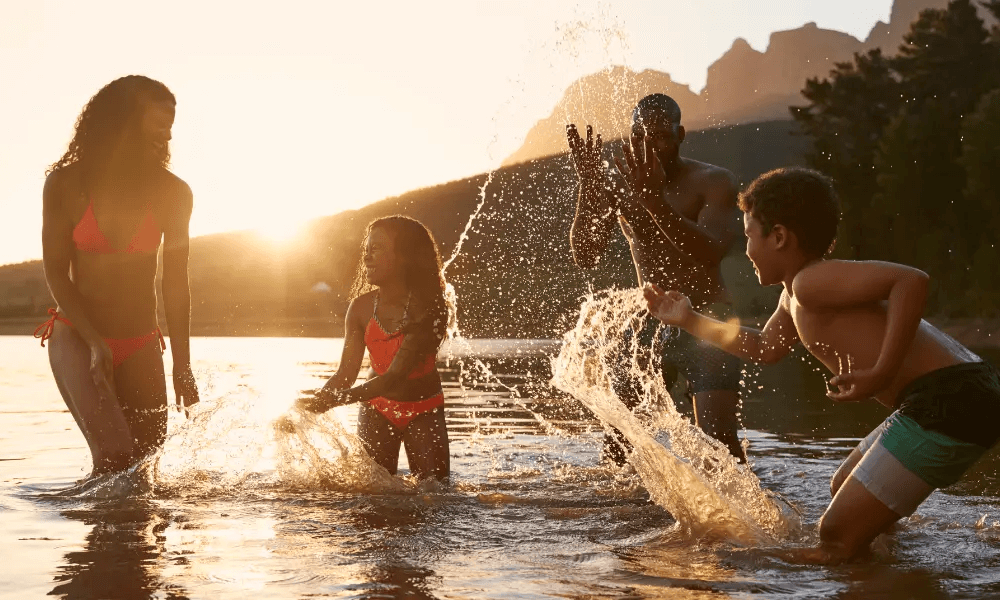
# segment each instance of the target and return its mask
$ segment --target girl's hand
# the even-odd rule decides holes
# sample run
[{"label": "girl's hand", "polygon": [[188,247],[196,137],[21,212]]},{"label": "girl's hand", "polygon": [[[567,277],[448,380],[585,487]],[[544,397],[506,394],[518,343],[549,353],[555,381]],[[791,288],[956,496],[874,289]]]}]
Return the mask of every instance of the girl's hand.
[{"label": "girl's hand", "polygon": [[649,311],[655,318],[668,325],[682,327],[694,313],[693,309],[689,299],[684,295],[676,291],[665,292],[654,284],[647,282],[643,288],[643,293]]},{"label": "girl's hand", "polygon": [[91,351],[91,358],[90,373],[98,391],[99,397],[102,402],[117,403],[117,395],[114,383],[114,369],[113,354],[105,341],[99,338],[88,343]]},{"label": "girl's hand", "polygon": [[318,413],[325,412],[337,406],[348,403],[346,390],[339,390],[324,387],[307,396],[298,399],[296,403],[298,407],[311,412]]},{"label": "girl's hand", "polygon": [[868,399],[887,388],[891,381],[882,374],[873,369],[863,369],[839,374],[830,379],[829,383],[836,390],[827,390],[827,396],[836,402],[850,402]]}]

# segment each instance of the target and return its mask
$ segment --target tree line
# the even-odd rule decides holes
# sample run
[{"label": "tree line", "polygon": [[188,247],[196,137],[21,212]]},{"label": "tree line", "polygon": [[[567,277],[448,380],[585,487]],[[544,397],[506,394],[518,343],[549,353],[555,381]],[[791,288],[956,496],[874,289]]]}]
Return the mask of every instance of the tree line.
[{"label": "tree line", "polygon": [[[842,223],[834,255],[842,258],[892,260],[919,267],[933,276],[928,311],[939,316],[1000,316],[1000,278],[996,274],[1000,253],[1000,75],[1000,0],[983,1],[953,0],[946,8],[924,10],[910,28],[896,56],[886,56],[878,49],[855,55],[852,62],[838,63],[826,79],[808,79],[802,92],[809,104],[791,108],[792,116],[814,143],[806,158],[810,165],[834,178],[842,201]],[[977,3],[994,24],[989,28],[977,11]]]}]

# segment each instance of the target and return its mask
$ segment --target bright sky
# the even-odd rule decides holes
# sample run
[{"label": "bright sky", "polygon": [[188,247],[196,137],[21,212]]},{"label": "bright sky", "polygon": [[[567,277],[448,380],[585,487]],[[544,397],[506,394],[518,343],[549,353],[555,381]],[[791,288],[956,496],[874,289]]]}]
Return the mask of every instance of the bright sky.
[{"label": "bright sky", "polygon": [[697,92],[704,86],[707,68],[741,36],[762,52],[772,31],[795,28],[810,21],[864,38],[877,20],[888,21],[892,0],[747,0],[592,2],[564,0],[461,0],[454,2],[359,2],[346,9],[339,2],[290,0],[268,3],[203,0],[142,1],[0,0],[0,264],[40,258],[42,172],[64,152],[76,118],[87,100],[105,83],[128,73],[144,74],[165,82],[178,98],[171,167],[196,193],[191,235],[252,228],[281,237],[312,217],[331,214],[422,187],[470,176],[494,168],[521,144],[533,122],[548,115],[571,81],[614,64],[665,71]]}]

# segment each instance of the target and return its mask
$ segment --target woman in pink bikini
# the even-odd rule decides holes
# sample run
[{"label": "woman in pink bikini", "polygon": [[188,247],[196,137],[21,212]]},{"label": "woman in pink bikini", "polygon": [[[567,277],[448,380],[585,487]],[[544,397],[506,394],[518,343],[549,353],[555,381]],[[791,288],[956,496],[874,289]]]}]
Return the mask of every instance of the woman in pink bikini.
[{"label": "woman in pink bikini", "polygon": [[163,294],[173,359],[173,382],[179,406],[189,406],[199,400],[190,364],[189,341],[188,227],[193,197],[188,185],[167,170],[176,99],[163,84],[143,76],[127,76],[109,83],[94,95],[80,114],[66,154],[49,169],[43,192],[43,263],[49,288],[59,307],[35,334],[48,344],[51,367],[60,392],[89,444],[93,461],[92,476],[124,469],[161,445],[166,435],[167,399],[162,352],[166,347],[157,325],[155,281],[158,250],[163,239]]},{"label": "woman in pink bikini", "polygon": [[[445,285],[440,257],[432,235],[420,222],[403,216],[391,216],[374,221],[368,226],[363,258],[347,312],[343,353],[338,370],[314,397],[303,400],[304,407],[317,413],[359,400],[358,436],[373,459],[392,473],[396,473],[400,447],[404,445],[412,474],[421,479],[431,477],[442,481],[450,475],[450,465],[442,386],[435,362],[437,351],[447,332],[451,311],[445,295]],[[366,347],[369,353],[371,366],[377,375],[361,385],[351,388],[358,376]]]}]

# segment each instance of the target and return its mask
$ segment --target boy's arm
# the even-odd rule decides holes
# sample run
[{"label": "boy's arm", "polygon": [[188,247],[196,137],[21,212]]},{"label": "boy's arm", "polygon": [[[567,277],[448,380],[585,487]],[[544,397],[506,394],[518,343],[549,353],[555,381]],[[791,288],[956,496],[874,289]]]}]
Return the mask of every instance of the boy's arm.
[{"label": "boy's arm", "polygon": [[747,361],[768,364],[776,362],[788,354],[794,344],[798,342],[798,336],[792,319],[785,307],[784,291],[779,305],[762,330],[741,326],[735,322],[722,322],[700,314],[693,310],[687,297],[675,291],[664,292],[654,284],[647,284],[643,290],[650,313],[664,323],[680,327],[695,336]]},{"label": "boy's arm", "polygon": [[839,374],[831,379],[831,385],[838,386],[839,390],[828,395],[835,400],[850,401],[865,399],[885,389],[896,375],[914,338],[925,307],[929,278],[927,274],[915,268],[888,262],[870,261],[824,261],[802,271],[795,277],[792,286],[794,296],[802,306],[811,310],[834,311],[886,301],[886,327],[877,363],[870,369]]}]

